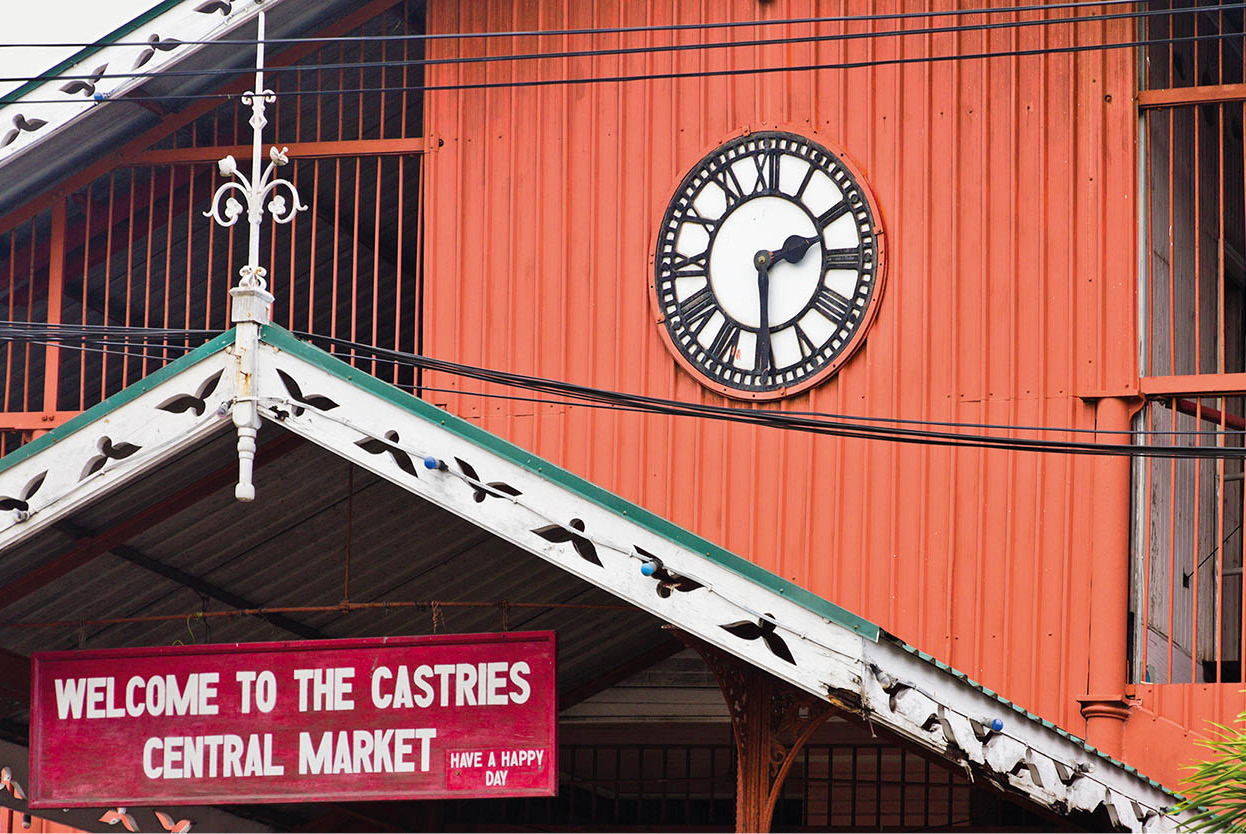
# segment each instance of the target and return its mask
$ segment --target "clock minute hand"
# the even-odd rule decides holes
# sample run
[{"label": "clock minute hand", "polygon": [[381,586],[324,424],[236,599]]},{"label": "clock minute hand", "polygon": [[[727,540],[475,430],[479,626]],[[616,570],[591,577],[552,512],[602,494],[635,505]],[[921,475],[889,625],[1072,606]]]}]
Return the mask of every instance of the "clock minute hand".
[{"label": "clock minute hand", "polygon": [[769,291],[769,268],[773,261],[773,253],[761,249],[755,256],[754,263],[758,272],[759,314],[759,323],[756,347],[755,367],[758,374],[769,370],[770,348],[770,334],[768,309]]}]

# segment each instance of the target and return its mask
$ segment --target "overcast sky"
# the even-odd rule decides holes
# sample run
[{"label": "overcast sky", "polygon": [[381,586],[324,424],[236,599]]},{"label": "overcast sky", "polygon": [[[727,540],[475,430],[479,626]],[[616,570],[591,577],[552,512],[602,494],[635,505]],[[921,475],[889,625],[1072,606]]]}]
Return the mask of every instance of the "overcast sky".
[{"label": "overcast sky", "polygon": [[[158,0],[43,0],[0,0],[4,7],[4,23],[0,30],[0,39],[6,44],[45,44],[51,42],[93,42],[154,6]],[[12,47],[7,45],[0,48],[0,78],[36,76],[78,51],[76,47],[58,49],[39,46]],[[0,81],[0,95],[18,86],[21,82]]]}]

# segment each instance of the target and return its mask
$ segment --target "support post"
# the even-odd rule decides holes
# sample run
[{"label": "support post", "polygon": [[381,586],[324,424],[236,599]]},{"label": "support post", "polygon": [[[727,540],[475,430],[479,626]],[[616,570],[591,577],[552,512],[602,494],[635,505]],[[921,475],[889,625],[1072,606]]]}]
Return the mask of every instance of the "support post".
[{"label": "support post", "polygon": [[[275,168],[288,164],[286,149],[271,148],[267,167],[262,168],[262,130],[266,125],[265,104],[275,102],[275,94],[264,87],[265,12],[260,12],[257,19],[255,89],[240,98],[253,111],[248,123],[252,126],[251,172],[249,177],[239,172],[237,160],[230,153],[217,162],[221,177],[236,177],[219,186],[213,196],[211,209],[203,213],[224,227],[233,226],[245,211],[249,228],[247,264],[240,268],[240,283],[231,290],[231,319],[237,326],[233,353],[238,364],[235,397],[232,407],[232,418],[237,430],[238,480],[234,494],[239,501],[254,501],[253,468],[260,420],[255,386],[260,328],[270,322],[274,296],[266,290],[266,269],[259,264],[261,225],[266,207],[276,223],[290,223],[298,212],[306,209],[291,181],[274,177]],[[288,189],[291,200],[279,193],[281,189]],[[245,200],[246,206],[237,199],[239,195]]]},{"label": "support post", "polygon": [[698,651],[715,675],[729,710],[737,753],[736,832],[768,832],[785,779],[797,756],[812,735],[832,715],[831,705],[687,633],[671,629],[685,644]]},{"label": "support post", "polygon": [[[1102,751],[1119,758],[1123,752],[1124,725],[1130,714],[1131,706],[1125,695],[1128,661],[1127,655],[1130,547],[1130,459],[1125,456],[1102,456],[1095,461],[1092,492],[1096,501],[1091,540],[1089,641],[1091,649],[1087,695],[1080,699],[1081,711],[1087,722],[1087,740]],[[1134,402],[1124,397],[1105,397],[1098,400],[1096,408],[1096,428],[1101,431],[1129,431]]]}]

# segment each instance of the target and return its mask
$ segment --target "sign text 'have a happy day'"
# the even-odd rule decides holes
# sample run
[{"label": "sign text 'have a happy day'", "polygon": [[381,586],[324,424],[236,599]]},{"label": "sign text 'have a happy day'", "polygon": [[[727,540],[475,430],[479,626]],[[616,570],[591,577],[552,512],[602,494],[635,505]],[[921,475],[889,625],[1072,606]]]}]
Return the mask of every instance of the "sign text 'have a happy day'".
[{"label": "sign text 'have a happy day'", "polygon": [[556,700],[553,632],[483,634],[41,653],[33,660],[30,801],[31,808],[193,803],[343,801],[480,796],[531,796],[556,794]]}]

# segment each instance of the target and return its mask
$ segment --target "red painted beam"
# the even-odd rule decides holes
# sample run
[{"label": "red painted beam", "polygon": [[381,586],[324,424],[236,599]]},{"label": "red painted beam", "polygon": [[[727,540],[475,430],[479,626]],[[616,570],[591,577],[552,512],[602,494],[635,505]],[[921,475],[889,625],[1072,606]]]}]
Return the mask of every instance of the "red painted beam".
[{"label": "red painted beam", "polygon": [[1239,83],[1220,85],[1206,85],[1138,91],[1137,99],[1139,108],[1144,109],[1246,101],[1246,84]]},{"label": "red painted beam", "polygon": [[[234,481],[237,475],[237,464],[232,462],[178,492],[128,517],[124,520],[89,537],[78,541],[68,550],[26,574],[0,588],[0,610],[46,586],[177,513],[185,510]],[[298,445],[299,440],[295,435],[286,434],[260,447],[256,462],[257,468],[278,459]]]},{"label": "red painted beam", "polygon": [[[351,156],[380,156],[424,153],[426,145],[423,137],[406,138],[283,143],[289,150],[289,156],[295,160]],[[252,152],[250,144],[229,146],[209,146],[151,150],[138,155],[126,164],[132,166],[155,165],[177,165],[195,163],[214,163],[229,153],[239,159],[249,158]]]}]

